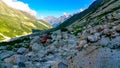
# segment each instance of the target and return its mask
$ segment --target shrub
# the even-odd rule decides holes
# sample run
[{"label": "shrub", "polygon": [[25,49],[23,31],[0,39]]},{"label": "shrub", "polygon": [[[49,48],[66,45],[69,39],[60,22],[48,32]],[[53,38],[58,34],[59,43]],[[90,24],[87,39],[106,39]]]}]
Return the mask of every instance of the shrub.
[{"label": "shrub", "polygon": [[67,31],[69,30],[66,28],[63,28],[60,30],[64,32]]}]

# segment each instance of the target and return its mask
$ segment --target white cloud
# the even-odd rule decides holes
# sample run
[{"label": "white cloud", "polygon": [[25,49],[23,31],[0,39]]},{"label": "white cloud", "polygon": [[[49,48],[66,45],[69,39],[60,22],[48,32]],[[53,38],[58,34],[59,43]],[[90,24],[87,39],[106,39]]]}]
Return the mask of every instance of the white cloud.
[{"label": "white cloud", "polygon": [[32,15],[36,17],[37,13],[36,11],[31,9],[28,4],[22,2],[17,0],[1,0],[4,2],[9,6],[13,8],[27,12]]}]

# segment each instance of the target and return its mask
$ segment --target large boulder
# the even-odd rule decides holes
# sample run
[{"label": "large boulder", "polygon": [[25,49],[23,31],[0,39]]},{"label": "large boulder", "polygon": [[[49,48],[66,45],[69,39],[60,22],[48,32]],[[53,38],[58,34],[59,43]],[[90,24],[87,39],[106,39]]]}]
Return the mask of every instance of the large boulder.
[{"label": "large boulder", "polygon": [[14,65],[18,64],[20,62],[25,62],[26,61],[26,57],[21,55],[14,55],[10,57],[5,59],[4,60],[5,63],[10,63]]},{"label": "large boulder", "polygon": [[85,44],[87,44],[87,41],[85,40],[81,40],[78,42],[78,46],[81,48],[84,47]]},{"label": "large boulder", "polygon": [[115,27],[116,32],[120,33],[120,25],[119,25]]},{"label": "large boulder", "polygon": [[38,43],[39,45],[40,41],[40,37],[38,36],[36,36],[31,40],[30,45],[33,45],[34,43]]},{"label": "large boulder", "polygon": [[25,53],[26,49],[27,48],[21,47],[23,48],[19,48],[17,51],[18,54],[22,54]]},{"label": "large boulder", "polygon": [[87,49],[83,50],[76,55],[78,56],[73,57],[70,61],[69,59],[68,68],[119,68],[120,66],[120,62],[119,64],[120,61],[120,57],[119,59],[120,55],[120,51],[118,50],[111,49],[107,48],[98,48],[100,47],[96,48],[95,46],[89,46]]},{"label": "large boulder", "polygon": [[103,38],[105,37],[101,38],[101,40],[100,40],[98,45],[102,46],[106,46],[110,44],[110,39],[108,38]]},{"label": "large boulder", "polygon": [[13,51],[6,51],[0,54],[0,57],[1,55],[0,59],[3,60],[6,58],[8,58],[15,54]]},{"label": "large boulder", "polygon": [[115,49],[120,47],[120,36],[116,36],[118,37],[112,39],[109,46],[110,48],[114,48]]},{"label": "large boulder", "polygon": [[114,18],[116,19],[120,19],[120,13],[117,13]]},{"label": "large boulder", "polygon": [[40,44],[35,43],[29,47],[33,48],[32,49],[32,51],[37,52],[41,49],[42,45]]},{"label": "large boulder", "polygon": [[97,42],[100,38],[100,34],[98,33],[93,34],[95,35],[91,35],[87,37],[88,41],[93,42]]}]

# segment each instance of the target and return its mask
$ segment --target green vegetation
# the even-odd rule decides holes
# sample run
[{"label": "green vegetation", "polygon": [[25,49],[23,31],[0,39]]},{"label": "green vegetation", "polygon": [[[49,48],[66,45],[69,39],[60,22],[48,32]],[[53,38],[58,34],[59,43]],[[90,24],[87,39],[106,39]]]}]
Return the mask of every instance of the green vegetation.
[{"label": "green vegetation", "polygon": [[[22,47],[29,48],[30,44],[30,40],[29,36],[23,36],[25,37],[21,37],[15,40],[7,42],[0,42],[0,46],[6,46],[6,50],[10,50],[17,51],[15,49],[21,48]],[[23,43],[24,42],[24,44],[20,44]],[[23,47],[23,45],[24,45],[24,46]]]},{"label": "green vegetation", "polygon": [[4,37],[0,35],[0,40],[4,40]]},{"label": "green vegetation", "polygon": [[10,45],[14,45],[16,43],[20,43],[24,41],[25,40],[30,40],[29,37],[25,36],[26,37],[21,37],[18,39],[13,41],[7,42],[0,42],[0,46]]},{"label": "green vegetation", "polygon": [[113,12],[119,9],[120,8],[120,4],[118,7],[116,7],[109,11],[107,11],[98,16],[99,17],[103,17],[103,16]]},{"label": "green vegetation", "polygon": [[74,34],[77,35],[77,34],[82,32],[84,30],[83,27],[84,27],[89,23],[85,22],[83,23],[82,23],[78,25],[73,27],[74,30]]},{"label": "green vegetation", "polygon": [[69,30],[66,28],[62,28],[61,31],[64,32]]},{"label": "green vegetation", "polygon": [[[12,8],[7,6],[6,4],[1,1],[0,2],[0,33],[4,35],[5,36],[12,38],[14,38],[14,37],[28,34],[32,32],[32,29],[46,30],[50,28],[51,28],[53,27],[49,24],[41,20],[37,20],[36,18],[25,12],[18,10]],[[0,40],[6,39],[4,37],[0,36]]]}]

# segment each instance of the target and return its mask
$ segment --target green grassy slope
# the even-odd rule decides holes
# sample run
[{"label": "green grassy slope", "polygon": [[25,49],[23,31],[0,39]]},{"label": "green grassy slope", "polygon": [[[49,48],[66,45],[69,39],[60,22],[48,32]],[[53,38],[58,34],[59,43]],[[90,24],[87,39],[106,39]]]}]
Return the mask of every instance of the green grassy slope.
[{"label": "green grassy slope", "polygon": [[2,40],[6,38],[10,38],[8,37],[12,38],[17,36],[24,35],[32,32],[30,31],[33,29],[38,29],[42,30],[51,28],[53,27],[49,24],[41,20],[37,20],[36,18],[25,12],[18,10],[12,8],[7,6],[7,5],[0,0],[0,40]]}]

